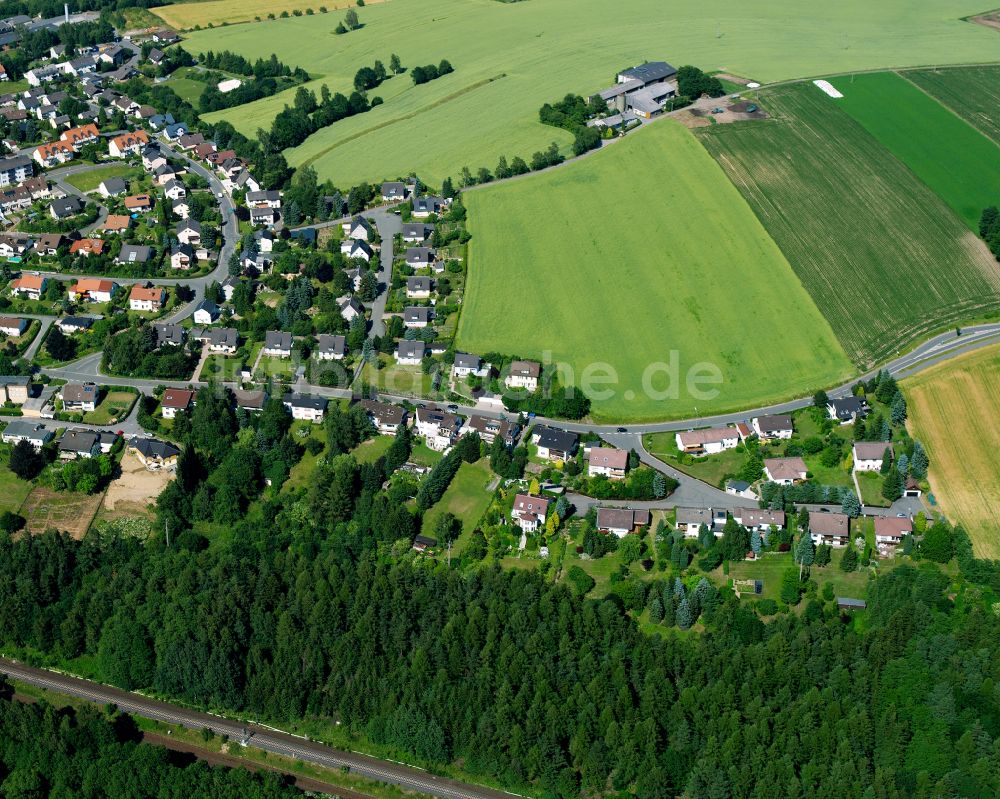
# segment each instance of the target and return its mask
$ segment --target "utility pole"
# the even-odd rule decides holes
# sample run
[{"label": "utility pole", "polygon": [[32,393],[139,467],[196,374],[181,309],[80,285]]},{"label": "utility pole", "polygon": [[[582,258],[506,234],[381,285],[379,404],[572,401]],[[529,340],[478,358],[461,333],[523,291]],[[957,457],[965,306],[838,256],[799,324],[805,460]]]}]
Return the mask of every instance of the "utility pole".
[{"label": "utility pole", "polygon": [[166,544],[169,549],[170,547],[169,524],[169,522],[165,518],[165,528]]}]

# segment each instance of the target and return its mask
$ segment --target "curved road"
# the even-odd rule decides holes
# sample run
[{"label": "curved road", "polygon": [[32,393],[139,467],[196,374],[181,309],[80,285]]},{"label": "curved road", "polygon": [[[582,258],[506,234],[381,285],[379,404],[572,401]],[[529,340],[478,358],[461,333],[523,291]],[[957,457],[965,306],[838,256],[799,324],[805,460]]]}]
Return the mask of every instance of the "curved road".
[{"label": "curved road", "polygon": [[25,683],[101,704],[113,704],[128,713],[197,730],[210,729],[217,734],[228,735],[233,741],[240,741],[249,733],[248,746],[332,768],[344,768],[368,778],[397,785],[445,799],[510,799],[515,794],[434,775],[420,769],[358,753],[339,750],[263,726],[204,713],[93,682],[38,668],[31,667],[6,658],[0,658],[0,672]]}]

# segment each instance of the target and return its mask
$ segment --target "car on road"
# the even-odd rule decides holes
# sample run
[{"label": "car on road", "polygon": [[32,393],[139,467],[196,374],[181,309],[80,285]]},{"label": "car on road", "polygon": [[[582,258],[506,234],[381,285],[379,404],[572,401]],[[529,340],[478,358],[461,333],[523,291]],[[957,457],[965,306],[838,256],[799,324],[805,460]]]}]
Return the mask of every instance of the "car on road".
[{"label": "car on road", "polygon": [[446,406],[446,408],[449,412],[454,413],[455,413],[459,410],[459,406],[455,403],[451,403]]},{"label": "car on road", "polygon": [[626,428],[624,427],[618,427],[617,429],[616,427],[616,432],[621,433],[626,433],[628,432]]},{"label": "car on road", "polygon": [[906,513],[900,512],[901,513],[897,513],[897,518],[908,518],[908,516]]}]

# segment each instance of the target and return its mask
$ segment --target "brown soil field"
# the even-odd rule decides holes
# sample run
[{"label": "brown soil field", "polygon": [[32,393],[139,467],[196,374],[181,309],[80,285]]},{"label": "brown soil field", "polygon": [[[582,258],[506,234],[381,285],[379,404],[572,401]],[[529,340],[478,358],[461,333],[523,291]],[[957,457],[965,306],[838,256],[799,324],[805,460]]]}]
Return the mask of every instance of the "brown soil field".
[{"label": "brown soil field", "polygon": [[31,491],[21,508],[20,512],[27,520],[25,530],[31,534],[40,534],[51,528],[67,532],[75,538],[82,538],[90,526],[100,506],[102,498],[100,494],[90,495],[67,492],[57,492],[46,487],[38,486]]},{"label": "brown soil field", "polygon": [[127,516],[145,515],[149,513],[149,506],[173,477],[173,472],[166,471],[148,472],[134,454],[126,452],[121,462],[121,475],[110,483],[101,511],[101,516],[106,519]]},{"label": "brown soil field", "polygon": [[977,557],[1000,558],[1000,451],[1000,426],[996,421],[1000,412],[1000,344],[972,352],[940,365],[901,383],[909,408],[909,427],[912,434],[924,444],[930,460],[929,479],[933,493],[941,509],[952,522],[961,522],[969,535]]}]

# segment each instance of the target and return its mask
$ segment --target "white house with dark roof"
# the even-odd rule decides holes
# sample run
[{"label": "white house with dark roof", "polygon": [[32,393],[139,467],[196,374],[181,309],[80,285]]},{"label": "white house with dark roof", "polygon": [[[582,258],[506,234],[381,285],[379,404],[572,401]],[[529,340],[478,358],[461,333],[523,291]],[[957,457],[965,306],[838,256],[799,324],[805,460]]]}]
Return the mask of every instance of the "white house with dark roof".
[{"label": "white house with dark roof", "polygon": [[739,433],[735,427],[727,427],[678,432],[674,435],[677,448],[680,452],[696,455],[716,454],[727,449],[735,448],[739,442]]},{"label": "white house with dark roof", "polygon": [[45,428],[41,423],[37,423],[19,420],[9,422],[3,432],[2,439],[4,443],[14,445],[21,441],[28,441],[37,452],[53,438],[54,434]]},{"label": "white house with dark roof", "polygon": [[597,510],[596,527],[602,533],[612,534],[619,538],[623,538],[627,534],[637,531],[638,528],[647,526],[650,521],[650,510],[639,510],[602,507]]},{"label": "white house with dark roof", "polygon": [[411,247],[406,250],[405,255],[405,261],[408,266],[416,269],[429,267],[435,263],[435,254],[433,248],[423,247]]},{"label": "white house with dark roof", "polygon": [[317,336],[316,357],[320,360],[340,360],[344,358],[347,352],[346,337],[342,335],[321,334]]},{"label": "white house with dark roof", "polygon": [[537,454],[539,458],[555,461],[570,459],[577,448],[579,438],[576,433],[557,429],[537,424],[531,431],[531,441],[537,448]]},{"label": "white house with dark roof", "polygon": [[359,258],[369,263],[374,253],[374,252],[369,244],[364,239],[345,239],[341,244],[341,253],[348,258]]},{"label": "white house with dark roof", "polygon": [[381,188],[381,197],[384,202],[397,202],[405,200],[408,194],[405,184],[399,181],[387,181],[382,183]]},{"label": "white house with dark roof", "polygon": [[842,424],[847,424],[851,423],[859,416],[863,419],[868,413],[868,404],[866,400],[859,397],[852,396],[847,398],[831,400],[828,404],[827,408],[830,418],[840,422]]},{"label": "white house with dark roof", "polygon": [[421,243],[427,240],[433,233],[434,229],[434,225],[422,223],[405,223],[402,225],[401,236],[404,242],[411,243]]},{"label": "white house with dark roof", "polygon": [[451,371],[453,377],[459,379],[471,376],[483,378],[489,376],[490,364],[484,364],[479,356],[472,354],[458,352],[455,356]]},{"label": "white house with dark roof", "polygon": [[406,295],[408,299],[425,299],[429,298],[432,292],[432,278],[424,276],[407,277],[406,288]]},{"label": "white house with dark roof", "polygon": [[283,403],[290,411],[293,419],[309,421],[315,423],[322,422],[328,402],[325,397],[303,395],[294,393],[287,393],[283,398]]},{"label": "white house with dark roof", "polygon": [[426,347],[425,342],[418,340],[407,340],[403,339],[398,341],[395,353],[395,358],[400,365],[415,366],[419,366],[425,355]]},{"label": "white house with dark roof", "polygon": [[265,356],[285,358],[291,357],[293,343],[292,334],[286,331],[266,331],[263,352]]},{"label": "white house with dark roof", "polygon": [[362,216],[357,215],[342,224],[342,228],[345,239],[358,239],[368,242],[373,238],[374,228],[371,222]]},{"label": "white house with dark roof", "polygon": [[531,394],[537,390],[541,367],[536,361],[511,361],[509,372],[504,381],[505,387],[513,389],[521,389]]},{"label": "white house with dark roof", "polygon": [[361,400],[361,405],[376,428],[380,435],[395,435],[401,425],[405,425],[407,413],[404,407],[394,404],[380,402],[376,400]]},{"label": "white house with dark roof", "polygon": [[791,415],[767,415],[753,418],[751,424],[753,430],[761,440],[780,439],[790,439],[794,431],[793,421]]},{"label": "white house with dark roof", "polygon": [[458,438],[463,422],[462,417],[434,408],[425,408],[417,407],[415,421],[415,431],[418,435],[423,436],[428,447],[436,451],[443,451],[449,448]]},{"label": "white house with dark roof", "polygon": [[404,309],[403,316],[403,321],[404,327],[411,329],[420,329],[428,326],[431,318],[431,308],[420,306],[412,306]]}]

